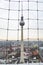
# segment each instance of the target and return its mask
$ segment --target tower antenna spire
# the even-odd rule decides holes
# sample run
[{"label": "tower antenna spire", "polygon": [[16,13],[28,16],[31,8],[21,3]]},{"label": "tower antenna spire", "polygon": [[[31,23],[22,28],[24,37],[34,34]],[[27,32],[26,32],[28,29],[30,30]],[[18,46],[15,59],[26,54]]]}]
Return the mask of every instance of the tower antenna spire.
[{"label": "tower antenna spire", "polygon": [[21,16],[23,16],[23,0],[21,3]]}]

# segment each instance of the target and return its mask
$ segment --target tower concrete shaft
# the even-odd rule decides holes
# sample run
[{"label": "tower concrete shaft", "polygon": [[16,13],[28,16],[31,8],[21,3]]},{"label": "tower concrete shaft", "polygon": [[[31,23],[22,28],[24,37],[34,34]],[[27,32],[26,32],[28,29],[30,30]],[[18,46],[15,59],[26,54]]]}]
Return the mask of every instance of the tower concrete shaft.
[{"label": "tower concrete shaft", "polygon": [[21,26],[21,41],[23,41],[23,26]]},{"label": "tower concrete shaft", "polygon": [[23,38],[23,26],[21,26],[21,55],[20,62],[23,63],[24,63],[24,49]]}]

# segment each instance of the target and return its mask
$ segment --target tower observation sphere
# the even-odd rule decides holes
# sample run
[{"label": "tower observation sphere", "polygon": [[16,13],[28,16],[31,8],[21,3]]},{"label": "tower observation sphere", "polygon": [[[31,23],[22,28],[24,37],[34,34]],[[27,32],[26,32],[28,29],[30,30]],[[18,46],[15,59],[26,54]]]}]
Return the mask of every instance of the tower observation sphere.
[{"label": "tower observation sphere", "polygon": [[24,24],[25,24],[23,20],[23,16],[21,16],[21,19],[20,26],[24,26]]}]

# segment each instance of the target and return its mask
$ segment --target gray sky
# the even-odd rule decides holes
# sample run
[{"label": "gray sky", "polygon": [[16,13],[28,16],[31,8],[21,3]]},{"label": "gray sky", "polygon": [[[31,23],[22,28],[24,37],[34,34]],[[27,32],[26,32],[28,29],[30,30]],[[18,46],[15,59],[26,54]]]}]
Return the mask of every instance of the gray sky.
[{"label": "gray sky", "polygon": [[[29,29],[29,38],[35,40],[37,39],[37,19],[36,21],[37,17],[37,10],[36,12],[37,8],[37,2],[36,3],[37,0],[32,0],[28,0],[30,1],[29,4],[29,28],[33,28],[33,30],[31,29]],[[9,2],[5,0],[0,0],[0,27],[1,28],[7,29],[8,20],[1,19],[2,18],[8,19],[8,10],[4,10],[1,8],[9,9]],[[18,20],[14,20],[14,19],[18,19],[18,11],[10,11],[10,13],[9,20],[10,18],[9,23],[9,29],[15,29],[13,30],[17,29],[16,30],[18,29]],[[25,23],[24,29],[27,29],[25,30],[24,31],[24,39],[26,39],[27,41],[28,37],[28,29],[27,31],[28,25],[28,20],[24,20],[27,19],[28,17],[28,11],[25,9],[28,9],[28,2],[23,2],[23,9],[27,11],[23,11],[24,21]],[[38,23],[39,29],[42,29],[43,27],[43,19],[42,21],[43,17],[43,10],[42,12],[43,8],[43,3],[38,3],[38,10],[41,10],[39,11],[38,12],[38,20],[39,18]],[[9,30],[8,35],[8,39],[11,40],[17,40],[17,34],[18,32],[16,31],[13,31]],[[10,9],[14,10],[18,10],[19,3],[17,2],[11,2],[14,1],[20,1],[18,0],[11,0],[10,5]],[[0,35],[0,39],[2,39],[6,40],[7,38],[7,30],[4,30],[0,29]],[[43,30],[39,30],[39,37],[41,41],[43,38]],[[19,13],[19,20],[21,16],[21,10]],[[20,33],[22,32],[19,31],[19,39],[20,39],[21,34]],[[39,2],[43,2],[43,0],[38,0],[39,1]],[[21,9],[21,2],[20,4],[20,11]],[[28,1],[26,0],[19,0],[22,1]],[[19,24],[19,29],[21,29],[20,26]],[[33,19],[35,20],[30,20]],[[32,2],[33,1],[35,2]],[[11,21],[11,19],[12,19],[12,20]],[[19,21],[20,23],[20,20]],[[34,29],[35,29],[35,30],[34,31]]]}]

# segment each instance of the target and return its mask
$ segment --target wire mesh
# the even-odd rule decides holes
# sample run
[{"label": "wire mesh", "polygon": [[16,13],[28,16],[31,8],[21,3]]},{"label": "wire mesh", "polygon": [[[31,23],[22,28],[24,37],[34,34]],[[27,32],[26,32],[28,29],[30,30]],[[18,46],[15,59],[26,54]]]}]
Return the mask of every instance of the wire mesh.
[{"label": "wire mesh", "polygon": [[[9,50],[10,48],[10,52],[12,49],[11,48],[12,46],[11,45],[15,44],[14,43],[18,43],[16,44],[18,47],[19,49],[18,42],[20,45],[21,35],[21,28],[19,22],[20,24],[21,18],[21,10],[22,12],[21,7],[22,7],[21,4],[23,1],[23,14],[25,25],[23,28],[23,34],[24,46],[26,41],[26,43],[27,43],[30,48],[29,43],[31,44],[32,41],[33,45],[32,43],[33,47],[35,42],[36,46],[38,43],[38,53],[40,50],[39,49],[40,43],[43,43],[42,40],[43,42],[43,14],[42,16],[43,12],[43,0],[7,0],[9,1],[2,0],[4,1],[0,1],[0,43],[3,43],[4,46],[4,42],[5,43],[6,47],[5,45],[6,48],[5,52],[6,50],[6,54],[8,54],[7,48],[8,49],[6,46],[7,46],[6,44],[10,43],[8,44],[10,44]],[[6,56],[6,59],[8,59],[8,56]],[[0,46],[1,48],[1,44]],[[1,50],[0,52],[1,54]],[[16,39],[16,42],[15,41]]]}]

